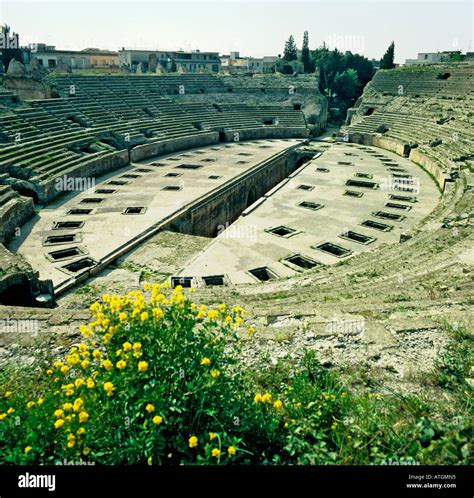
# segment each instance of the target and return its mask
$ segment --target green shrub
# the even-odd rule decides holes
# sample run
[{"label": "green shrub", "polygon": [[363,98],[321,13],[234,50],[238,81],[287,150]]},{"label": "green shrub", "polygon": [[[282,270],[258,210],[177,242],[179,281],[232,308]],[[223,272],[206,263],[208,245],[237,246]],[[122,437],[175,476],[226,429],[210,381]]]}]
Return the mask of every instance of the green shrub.
[{"label": "green shrub", "polygon": [[90,307],[95,321],[81,327],[83,342],[72,347],[63,359],[38,359],[34,370],[10,367],[0,372],[0,463],[27,464],[52,464],[59,461],[112,464],[377,464],[404,463],[437,464],[468,464],[472,453],[472,402],[466,382],[457,383],[473,360],[468,350],[460,363],[448,350],[440,356],[441,368],[439,383],[455,388],[457,416],[449,418],[438,403],[396,393],[368,392],[353,388],[336,371],[323,368],[313,352],[308,352],[298,366],[281,362],[269,367],[242,368],[238,360],[242,334],[252,335],[253,329],[244,326],[245,311],[238,307],[230,309],[222,303],[215,310],[195,305],[180,286],[171,291],[167,286],[146,284],[144,295],[138,290],[121,297],[105,295]]},{"label": "green shrub", "polygon": [[84,460],[110,464],[131,463],[215,463],[264,461],[280,448],[274,433],[285,424],[278,403],[274,406],[272,397],[267,393],[264,402],[254,402],[245,377],[236,367],[233,358],[238,341],[235,329],[242,323],[244,311],[239,307],[229,310],[222,304],[218,310],[207,310],[204,305],[200,309],[184,296],[179,285],[166,299],[160,285],[154,285],[148,302],[138,290],[123,297],[104,295],[104,303],[91,305],[96,321],[80,328],[85,341],[71,349],[62,362],[58,360],[43,373],[50,378],[35,394],[23,389],[6,392],[0,402],[0,460],[9,463],[46,463],[61,460]]}]

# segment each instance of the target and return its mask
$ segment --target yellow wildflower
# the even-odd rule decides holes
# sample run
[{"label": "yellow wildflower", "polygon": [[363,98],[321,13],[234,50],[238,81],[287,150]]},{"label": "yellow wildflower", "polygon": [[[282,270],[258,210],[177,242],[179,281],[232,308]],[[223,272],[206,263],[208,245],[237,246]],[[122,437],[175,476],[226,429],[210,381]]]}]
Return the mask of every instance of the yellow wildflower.
[{"label": "yellow wildflower", "polygon": [[210,432],[209,435],[210,440],[212,440],[216,438],[217,436],[217,434],[213,432]]},{"label": "yellow wildflower", "polygon": [[81,325],[80,328],[80,332],[83,336],[87,338],[91,336],[91,330],[85,325]]},{"label": "yellow wildflower", "polygon": [[64,419],[59,419],[55,422],[54,426],[56,429],[61,428],[64,424],[65,423]]},{"label": "yellow wildflower", "polygon": [[262,402],[262,395],[260,393],[256,393],[258,394],[255,394],[254,398],[254,402],[257,403]]},{"label": "yellow wildflower", "polygon": [[28,409],[34,406],[35,404],[35,402],[33,401],[29,401],[31,402],[28,402],[26,406]]},{"label": "yellow wildflower", "polygon": [[88,378],[86,382],[87,388],[92,389],[95,387],[95,383],[92,378]]},{"label": "yellow wildflower", "polygon": [[195,436],[191,436],[189,439],[189,447],[192,448],[196,447],[198,444],[198,438]]},{"label": "yellow wildflower", "polygon": [[214,378],[216,378],[220,376],[220,371],[218,370],[212,370],[211,372],[211,376]]},{"label": "yellow wildflower", "polygon": [[106,392],[108,396],[112,396],[113,392],[115,389],[115,388],[112,382],[106,382],[103,387]]},{"label": "yellow wildflower", "polygon": [[89,414],[85,411],[81,411],[79,414],[79,422],[82,423],[86,423],[89,418]]},{"label": "yellow wildflower", "polygon": [[105,360],[102,362],[102,366],[108,371],[110,371],[113,367],[113,365],[111,361],[109,360]]},{"label": "yellow wildflower", "polygon": [[73,410],[77,412],[80,411],[84,404],[84,402],[82,398],[77,398],[74,402],[73,406]]},{"label": "yellow wildflower", "polygon": [[201,360],[201,365],[207,365],[211,363],[211,360],[208,358],[206,357]]},{"label": "yellow wildflower", "polygon": [[148,367],[148,363],[146,361],[142,361],[138,363],[138,368],[139,372],[143,372],[147,371]]},{"label": "yellow wildflower", "polygon": [[219,449],[215,448],[213,448],[211,453],[213,457],[219,458],[220,457],[220,453],[221,453]]},{"label": "yellow wildflower", "polygon": [[147,312],[142,312],[140,316],[140,320],[143,322],[147,320],[148,320],[149,316]]},{"label": "yellow wildflower", "polygon": [[156,415],[152,420],[154,424],[158,425],[162,423],[162,419],[163,420],[161,416]]},{"label": "yellow wildflower", "polygon": [[62,409],[58,409],[54,412],[54,416],[57,418],[59,418],[63,416],[64,415],[64,411]]},{"label": "yellow wildflower", "polygon": [[85,384],[85,381],[83,379],[79,378],[77,379],[76,379],[74,383],[77,388],[78,388]]},{"label": "yellow wildflower", "polygon": [[153,308],[152,313],[153,313],[153,317],[157,320],[162,319],[164,315],[163,311],[159,308]]},{"label": "yellow wildflower", "polygon": [[85,433],[86,431],[84,427],[80,427],[76,432],[77,435],[81,435]]},{"label": "yellow wildflower", "polygon": [[93,312],[99,311],[101,309],[101,305],[97,302],[95,302],[90,306],[90,310]]},{"label": "yellow wildflower", "polygon": [[25,454],[28,454],[32,449],[32,447],[30,446],[26,446],[24,450]]},{"label": "yellow wildflower", "polygon": [[228,451],[229,456],[234,456],[236,454],[236,450],[235,446],[229,446],[227,451]]},{"label": "yellow wildflower", "polygon": [[155,409],[154,405],[149,403],[148,405],[147,403],[145,410],[146,408],[146,411],[150,413],[154,411]]},{"label": "yellow wildflower", "polygon": [[216,320],[218,318],[219,314],[216,310],[210,310],[207,314],[208,318],[211,320]]},{"label": "yellow wildflower", "polygon": [[272,399],[272,398],[271,394],[267,392],[262,397],[262,402],[265,403],[270,403]]},{"label": "yellow wildflower", "polygon": [[127,352],[131,350],[132,350],[132,345],[131,343],[127,341],[128,342],[123,343],[123,345],[122,346],[124,351]]},{"label": "yellow wildflower", "polygon": [[283,405],[281,401],[282,400],[276,400],[273,404],[273,405],[277,410],[281,409]]},{"label": "yellow wildflower", "polygon": [[121,360],[117,362],[116,366],[119,370],[123,370],[126,366],[126,362],[123,360]]}]

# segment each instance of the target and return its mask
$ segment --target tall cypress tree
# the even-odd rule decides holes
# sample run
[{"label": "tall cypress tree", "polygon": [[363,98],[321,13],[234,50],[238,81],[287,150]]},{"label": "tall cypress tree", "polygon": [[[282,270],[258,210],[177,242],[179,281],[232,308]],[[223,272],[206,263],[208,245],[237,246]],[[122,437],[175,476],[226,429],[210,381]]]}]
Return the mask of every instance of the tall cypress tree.
[{"label": "tall cypress tree", "polygon": [[287,61],[292,61],[297,59],[297,49],[296,44],[292,35],[291,35],[285,43],[283,59]]},{"label": "tall cypress tree", "polygon": [[312,72],[312,65],[310,56],[308,31],[304,31],[301,57],[301,61],[303,64],[305,74],[306,73]]},{"label": "tall cypress tree", "polygon": [[381,60],[381,63],[380,68],[383,69],[392,69],[395,67],[394,60],[394,55],[395,45],[393,41],[392,41]]}]

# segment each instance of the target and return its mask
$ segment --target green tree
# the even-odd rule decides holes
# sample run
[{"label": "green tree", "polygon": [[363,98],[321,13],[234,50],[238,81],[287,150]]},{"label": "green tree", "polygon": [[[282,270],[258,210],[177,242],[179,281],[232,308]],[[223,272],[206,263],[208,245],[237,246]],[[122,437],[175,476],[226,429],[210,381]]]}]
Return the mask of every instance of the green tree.
[{"label": "green tree", "polygon": [[309,46],[309,42],[308,31],[305,31],[303,37],[303,42],[301,56],[301,61],[303,65],[304,71],[305,73],[309,73],[314,72],[314,66],[313,66],[310,54]]},{"label": "green tree", "polygon": [[457,52],[450,53],[448,58],[448,62],[461,62],[463,59],[463,57],[460,51],[455,51]]},{"label": "green tree", "polygon": [[344,55],[344,64],[346,68],[354,69],[357,73],[357,76],[362,89],[372,78],[375,72],[374,66],[370,60],[363,56],[358,54],[353,54],[348,50]]},{"label": "green tree", "polygon": [[283,59],[287,61],[292,61],[297,59],[297,50],[296,43],[295,43],[293,35],[291,35],[285,43]]},{"label": "green tree", "polygon": [[394,55],[395,45],[393,41],[392,41],[381,60],[381,63],[380,68],[383,69],[392,69],[395,67],[394,60]]},{"label": "green tree", "polygon": [[338,72],[343,72],[345,68],[344,66],[344,62],[342,53],[336,49],[330,51],[324,43],[323,46],[315,50],[314,55],[314,64],[319,70],[319,87],[322,94],[328,96],[332,93],[334,80]]},{"label": "green tree", "polygon": [[338,100],[351,101],[357,95],[360,85],[356,70],[348,68],[341,73],[337,73],[334,79],[333,92],[338,99]]}]

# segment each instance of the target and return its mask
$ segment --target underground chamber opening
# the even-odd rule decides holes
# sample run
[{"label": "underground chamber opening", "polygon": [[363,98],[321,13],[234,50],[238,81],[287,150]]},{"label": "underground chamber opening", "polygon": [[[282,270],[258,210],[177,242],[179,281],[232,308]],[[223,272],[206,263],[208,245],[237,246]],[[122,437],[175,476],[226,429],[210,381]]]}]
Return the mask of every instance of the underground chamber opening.
[{"label": "underground chamber opening", "polygon": [[317,266],[321,265],[322,264],[308,257],[300,255],[293,255],[284,259],[284,261],[286,261],[302,269],[311,269]]},{"label": "underground chamber opening", "polygon": [[335,244],[329,242],[325,242],[327,243],[324,243],[314,247],[314,248],[324,252],[326,252],[335,256],[339,258],[345,257],[352,253],[352,251],[351,250]]},{"label": "underground chamber opening", "polygon": [[267,267],[258,267],[260,268],[256,268],[249,270],[249,273],[262,282],[272,280],[278,278],[278,276],[272,271]]},{"label": "underground chamber opening", "polygon": [[350,231],[345,232],[340,235],[341,238],[363,244],[369,244],[377,240],[373,237],[372,237],[352,231],[348,230]]},{"label": "underground chamber opening", "polygon": [[361,192],[350,190],[346,190],[344,193],[345,196],[353,197],[358,198],[362,197],[364,194]]},{"label": "underground chamber opening", "polygon": [[374,212],[374,216],[379,218],[391,220],[396,221],[402,221],[404,218],[404,216],[397,214],[380,211]]},{"label": "underground chamber opening", "polygon": [[96,265],[95,261],[89,258],[83,258],[83,259],[68,264],[63,266],[64,269],[72,273],[76,273],[81,271],[92,267]]},{"label": "underground chamber opening", "polygon": [[220,286],[224,285],[224,275],[216,275],[212,276],[208,276],[202,277],[203,280],[206,286]]},{"label": "underground chamber opening", "polygon": [[48,245],[65,244],[75,242],[77,241],[77,234],[66,234],[62,235],[48,236],[44,241],[44,245]]},{"label": "underground chamber opening", "polygon": [[365,221],[361,223],[361,225],[366,227],[375,229],[381,231],[385,231],[383,232],[390,231],[393,227],[393,226],[371,220],[365,220]]},{"label": "underground chamber opening", "polygon": [[53,230],[68,229],[78,229],[83,227],[84,223],[84,221],[61,221],[59,222],[55,222],[53,225]]},{"label": "underground chamber opening", "polygon": [[281,237],[290,237],[290,236],[295,234],[297,230],[284,226],[279,226],[267,230],[269,234],[270,233]]},{"label": "underground chamber opening", "polygon": [[71,248],[53,251],[49,253],[49,258],[54,261],[58,261],[71,258],[77,256],[81,255],[84,253],[77,247],[73,247]]},{"label": "underground chamber opening", "polygon": [[399,204],[400,203],[387,202],[384,206],[393,209],[395,209],[407,211],[411,210],[411,206],[407,205]]},{"label": "underground chamber opening", "polygon": [[374,182],[365,181],[359,180],[349,180],[346,182],[346,186],[350,186],[354,187],[365,188],[375,189],[378,185]]},{"label": "underground chamber opening", "polygon": [[130,215],[137,215],[144,214],[146,210],[146,208],[144,207],[127,207],[123,210],[123,214]]},{"label": "underground chamber opening", "polygon": [[171,286],[174,288],[180,285],[184,288],[189,288],[192,286],[192,282],[193,278],[191,277],[172,277],[171,280]]},{"label": "underground chamber opening", "polygon": [[300,203],[299,202],[299,206],[304,208],[314,210],[314,211],[317,210],[321,209],[323,206],[324,205],[320,204],[314,202],[308,201],[304,201]]},{"label": "underground chamber opening", "polygon": [[24,284],[14,284],[9,286],[4,290],[0,294],[0,304],[7,306],[28,306],[32,307],[38,304],[34,296],[31,291],[30,286],[26,283]]}]

